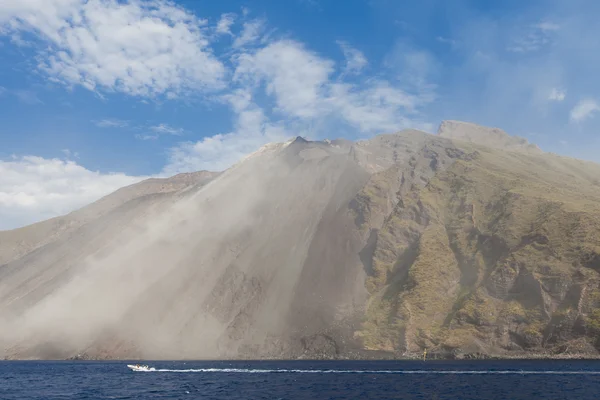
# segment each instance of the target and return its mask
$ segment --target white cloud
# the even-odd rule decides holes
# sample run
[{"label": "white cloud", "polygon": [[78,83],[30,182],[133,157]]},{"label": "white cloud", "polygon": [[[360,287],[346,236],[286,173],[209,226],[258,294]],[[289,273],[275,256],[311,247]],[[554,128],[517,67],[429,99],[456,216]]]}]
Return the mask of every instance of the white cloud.
[{"label": "white cloud", "polygon": [[349,44],[343,41],[337,41],[337,43],[341,48],[345,58],[346,62],[345,70],[347,73],[356,74],[360,72],[367,66],[368,62],[366,58],[363,53],[349,45]]},{"label": "white cloud", "polygon": [[251,44],[259,40],[264,29],[264,21],[260,20],[252,20],[254,21],[245,22],[243,25],[242,33],[234,40],[233,47],[238,48]]},{"label": "white cloud", "polygon": [[313,117],[323,112],[318,101],[323,97],[324,85],[328,82],[329,76],[334,70],[332,61],[324,59],[307,50],[299,43],[288,40],[283,40],[272,43],[253,54],[248,53],[240,56],[239,63],[234,76],[234,80],[248,84],[257,84],[265,80],[267,94],[275,96],[277,105],[281,110],[289,115],[297,117]]},{"label": "white cloud", "polygon": [[96,126],[106,128],[121,128],[126,127],[129,125],[128,121],[121,120],[117,119],[102,119],[104,120],[92,121],[94,122]]},{"label": "white cloud", "polygon": [[238,89],[231,94],[224,96],[223,100],[230,104],[237,117],[233,131],[225,134],[219,134],[205,138],[199,141],[182,143],[171,150],[168,164],[163,171],[163,175],[171,175],[181,172],[204,170],[224,170],[267,143],[286,140],[291,134],[280,124],[270,122],[265,115],[263,110],[254,103],[250,91],[243,89]]},{"label": "white cloud", "polygon": [[185,131],[181,128],[176,128],[172,127],[167,124],[165,124],[161,123],[161,124],[154,126],[150,127],[151,130],[159,134],[163,134],[178,135],[182,134]]},{"label": "white cloud", "polygon": [[46,43],[39,49],[38,68],[53,81],[60,82],[70,87],[79,85],[91,90],[117,91],[136,96],[150,97],[159,95],[176,96],[189,91],[208,90],[222,87],[225,68],[211,52],[203,29],[206,23],[167,0],[139,1],[96,0],[92,1],[76,0],[4,0],[0,12],[0,33],[8,34],[22,32],[33,33]]},{"label": "white cloud", "polygon": [[391,133],[406,128],[412,128],[432,131],[432,125],[414,118],[417,113],[417,109],[421,104],[421,100],[414,96],[410,95],[398,88],[394,87],[387,81],[375,81],[365,88],[357,88],[347,84],[332,84],[330,96],[326,101],[332,105],[334,110],[344,121],[363,133],[374,134],[386,132]]},{"label": "white cloud", "polygon": [[595,112],[600,111],[600,106],[595,100],[591,99],[585,99],[578,102],[572,109],[570,113],[570,119],[575,122],[581,122],[586,119],[592,117]]},{"label": "white cloud", "polygon": [[222,14],[220,19],[217,24],[216,31],[217,33],[221,34],[225,34],[232,35],[231,30],[230,30],[232,25],[233,25],[235,18],[235,14],[231,13],[224,13],[226,14]]},{"label": "white cloud", "polygon": [[548,97],[549,100],[558,101],[560,101],[559,102],[564,100],[566,96],[566,91],[557,89],[558,88],[553,88]]},{"label": "white cloud", "polygon": [[[370,132],[380,130],[397,130],[404,126],[402,115],[415,113],[417,109],[426,100],[410,94],[384,80],[369,79],[362,85],[333,82],[330,78],[334,71],[334,63],[311,52],[299,43],[288,40],[282,40],[271,44],[253,54],[247,54],[241,57],[234,76],[238,81],[250,85],[265,81],[266,93],[274,96],[277,106],[276,111],[288,116],[307,119],[332,117],[341,118],[363,132]],[[414,68],[423,68],[422,63],[415,63]]]},{"label": "white cloud", "polygon": [[90,203],[122,187],[139,181],[147,177],[132,177],[121,173],[113,174],[104,174],[88,170],[75,162],[56,159],[48,159],[32,156],[26,156],[8,161],[0,161],[0,229],[10,229],[65,214]]},{"label": "white cloud", "polygon": [[[409,124],[422,125],[415,117],[418,113],[418,109],[431,99],[428,86],[425,93],[409,94],[401,88],[385,80],[379,79],[368,79],[361,83],[345,83],[339,80],[332,80],[331,76],[335,71],[333,61],[320,57],[295,41],[283,40],[271,44],[252,55],[241,56],[234,77],[245,84],[255,84],[264,80],[266,93],[275,97],[276,109],[283,116],[312,121],[334,119],[349,124],[362,133],[370,134],[383,131],[395,131],[409,126]],[[419,68],[423,74],[424,64],[415,62],[410,68]],[[424,83],[427,77],[418,76]],[[316,134],[330,135],[329,131]]]}]

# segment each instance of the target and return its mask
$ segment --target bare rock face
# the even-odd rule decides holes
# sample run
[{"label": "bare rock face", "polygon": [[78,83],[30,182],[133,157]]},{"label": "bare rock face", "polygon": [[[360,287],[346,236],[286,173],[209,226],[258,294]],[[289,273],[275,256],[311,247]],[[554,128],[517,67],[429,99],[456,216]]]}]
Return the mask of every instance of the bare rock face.
[{"label": "bare rock face", "polygon": [[598,355],[600,327],[600,165],[543,153],[535,147],[495,129],[445,120],[438,136],[410,130],[355,143],[344,140],[309,141],[300,137],[284,143],[269,144],[222,173],[201,172],[145,181],[125,188],[68,215],[0,234],[0,353],[7,358],[144,358],[148,359],[257,358],[393,358],[417,355],[426,347],[430,354],[446,357]]}]

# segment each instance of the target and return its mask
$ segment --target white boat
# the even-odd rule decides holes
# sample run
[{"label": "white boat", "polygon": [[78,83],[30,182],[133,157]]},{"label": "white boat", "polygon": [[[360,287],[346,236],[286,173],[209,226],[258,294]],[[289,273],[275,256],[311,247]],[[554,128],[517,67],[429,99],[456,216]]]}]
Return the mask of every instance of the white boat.
[{"label": "white boat", "polygon": [[149,365],[132,364],[128,364],[127,367],[131,369],[133,371],[152,371],[155,369],[148,366]]}]

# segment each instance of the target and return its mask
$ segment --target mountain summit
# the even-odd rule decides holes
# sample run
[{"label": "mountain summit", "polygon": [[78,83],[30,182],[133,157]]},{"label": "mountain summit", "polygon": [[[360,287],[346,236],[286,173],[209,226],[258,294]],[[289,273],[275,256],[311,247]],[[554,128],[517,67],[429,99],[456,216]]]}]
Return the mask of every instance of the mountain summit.
[{"label": "mountain summit", "polygon": [[536,145],[528,142],[527,139],[516,136],[511,136],[499,128],[493,128],[481,126],[473,123],[449,120],[445,120],[440,124],[437,134],[442,137],[451,139],[462,140],[485,145],[491,147],[509,150],[517,150],[535,153],[542,153],[541,149]]},{"label": "mountain summit", "polygon": [[398,358],[427,353],[441,357],[598,355],[600,328],[600,165],[544,153],[535,146],[495,129],[454,121],[443,121],[437,136],[411,129],[358,142],[297,140],[265,146],[224,172],[202,172],[144,181],[120,190],[71,214],[0,234],[0,351],[5,358],[49,359],[79,357],[103,359],[122,358],[168,359],[245,358]]}]

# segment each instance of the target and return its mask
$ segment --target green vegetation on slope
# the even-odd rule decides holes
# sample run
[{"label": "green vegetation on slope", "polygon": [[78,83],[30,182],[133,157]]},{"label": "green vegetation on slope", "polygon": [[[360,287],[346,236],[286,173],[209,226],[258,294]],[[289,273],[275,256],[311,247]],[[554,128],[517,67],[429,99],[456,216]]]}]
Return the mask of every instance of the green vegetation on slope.
[{"label": "green vegetation on slope", "polygon": [[[368,349],[393,351],[398,354],[417,352],[425,347],[440,352],[479,352],[491,354],[504,354],[511,351],[560,352],[569,348],[568,344],[581,341],[600,346],[595,339],[600,333],[600,314],[597,309],[600,277],[600,188],[597,184],[600,170],[596,165],[551,155],[532,155],[491,149],[461,142],[460,147],[471,157],[462,157],[430,179],[425,187],[413,186],[410,192],[398,195],[397,203],[378,233],[372,261],[372,272],[366,283],[371,296],[360,335]],[[382,201],[371,191],[372,205]],[[398,179],[390,174],[378,178]]]}]

